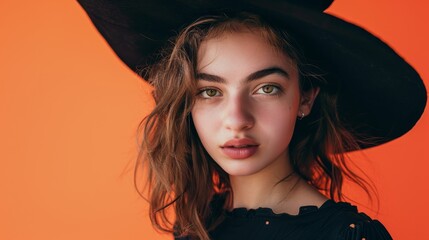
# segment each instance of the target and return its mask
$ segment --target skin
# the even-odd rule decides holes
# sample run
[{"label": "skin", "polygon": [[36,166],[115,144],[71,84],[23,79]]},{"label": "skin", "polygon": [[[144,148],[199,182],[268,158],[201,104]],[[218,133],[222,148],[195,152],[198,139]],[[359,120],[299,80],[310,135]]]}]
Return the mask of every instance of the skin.
[{"label": "skin", "polygon": [[[233,208],[240,207],[251,208],[266,207],[271,208],[275,212],[297,214],[299,207],[305,205],[313,205],[320,206],[327,198],[294,175],[279,184],[275,184],[280,180],[289,175],[292,171],[289,160],[288,149],[297,119],[303,112],[306,116],[310,113],[313,101],[317,94],[319,89],[313,89],[304,93],[299,90],[298,70],[295,62],[269,44],[259,35],[246,31],[232,33],[226,33],[216,38],[205,40],[200,47],[198,54],[198,88],[197,99],[192,110],[192,118],[198,134],[204,147],[217,164],[229,174],[234,195]],[[247,139],[256,144],[256,151],[251,156],[240,159],[231,158],[222,149],[228,140]]]}]

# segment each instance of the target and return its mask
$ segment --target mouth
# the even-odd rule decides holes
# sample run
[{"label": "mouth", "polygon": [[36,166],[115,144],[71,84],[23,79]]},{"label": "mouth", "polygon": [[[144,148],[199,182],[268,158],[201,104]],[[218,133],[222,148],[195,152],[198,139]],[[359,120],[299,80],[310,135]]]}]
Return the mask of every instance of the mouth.
[{"label": "mouth", "polygon": [[259,145],[257,142],[252,139],[247,138],[243,138],[241,139],[233,139],[226,142],[221,146],[222,152],[227,156],[232,159],[245,159],[250,157],[256,153],[258,149]]},{"label": "mouth", "polygon": [[256,145],[234,145],[230,146],[222,146],[222,148],[244,148],[258,146]]},{"label": "mouth", "polygon": [[259,145],[255,140],[248,138],[242,138],[238,139],[238,138],[236,139],[232,139],[225,142],[221,147],[224,148],[243,148],[248,147],[259,146]]}]

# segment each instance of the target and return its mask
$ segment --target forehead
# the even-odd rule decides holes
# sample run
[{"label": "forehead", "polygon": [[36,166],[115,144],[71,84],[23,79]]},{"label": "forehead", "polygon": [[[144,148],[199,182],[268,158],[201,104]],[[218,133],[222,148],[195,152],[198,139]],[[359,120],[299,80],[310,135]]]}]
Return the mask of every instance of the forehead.
[{"label": "forehead", "polygon": [[207,38],[201,44],[198,53],[198,57],[197,68],[198,72],[208,72],[212,71],[217,74],[229,74],[233,73],[238,74],[243,74],[269,67],[280,67],[285,68],[290,71],[292,68],[296,68],[296,63],[286,54],[265,37],[257,32],[243,31],[237,32],[225,32],[215,37]]}]

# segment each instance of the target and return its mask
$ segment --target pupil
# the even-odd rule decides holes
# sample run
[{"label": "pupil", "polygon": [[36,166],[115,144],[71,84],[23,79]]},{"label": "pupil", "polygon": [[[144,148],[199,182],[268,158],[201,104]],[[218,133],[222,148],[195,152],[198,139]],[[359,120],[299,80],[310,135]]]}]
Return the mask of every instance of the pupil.
[{"label": "pupil", "polygon": [[267,93],[271,93],[273,89],[273,87],[271,86],[264,86],[263,89],[264,92]]},{"label": "pupil", "polygon": [[208,90],[207,94],[210,96],[215,96],[216,93],[215,90],[209,89],[211,90]]}]

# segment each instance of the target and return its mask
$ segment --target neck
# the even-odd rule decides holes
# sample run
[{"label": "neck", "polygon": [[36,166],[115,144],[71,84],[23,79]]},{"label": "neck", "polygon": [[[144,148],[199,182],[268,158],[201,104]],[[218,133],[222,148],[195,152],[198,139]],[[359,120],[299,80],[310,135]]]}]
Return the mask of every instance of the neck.
[{"label": "neck", "polygon": [[279,160],[259,172],[252,175],[244,176],[230,176],[231,185],[233,192],[233,208],[238,208],[243,207],[249,209],[255,209],[261,207],[271,208],[274,211],[282,211],[289,196],[293,194],[293,191],[299,180],[299,176],[293,173],[288,157]]}]

